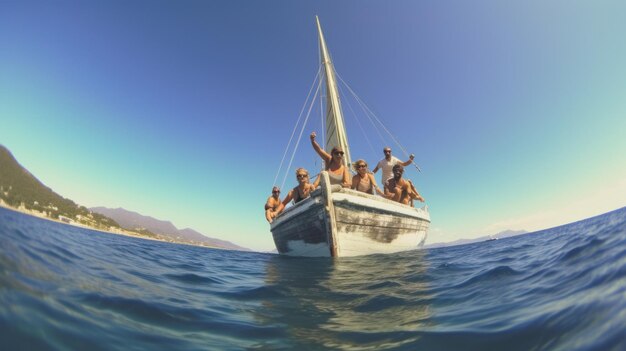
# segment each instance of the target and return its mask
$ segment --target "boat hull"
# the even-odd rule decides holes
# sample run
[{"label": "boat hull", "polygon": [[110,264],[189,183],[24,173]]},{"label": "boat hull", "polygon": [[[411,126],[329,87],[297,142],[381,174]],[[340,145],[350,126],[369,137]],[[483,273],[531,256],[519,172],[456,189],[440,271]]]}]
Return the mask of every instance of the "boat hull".
[{"label": "boat hull", "polygon": [[330,256],[328,241],[329,237],[326,228],[327,218],[318,190],[317,194],[293,207],[274,220],[271,230],[276,247],[279,253],[294,256],[317,257]]},{"label": "boat hull", "polygon": [[430,217],[427,208],[415,208],[388,200],[381,197],[357,192],[353,190],[327,187],[327,191],[324,191],[325,180],[323,176],[322,181],[323,188],[313,193],[312,197],[301,202],[276,218],[271,227],[273,238],[279,253],[292,256],[323,257],[339,257],[398,252],[417,249],[423,246],[427,236],[427,231],[430,224]]}]

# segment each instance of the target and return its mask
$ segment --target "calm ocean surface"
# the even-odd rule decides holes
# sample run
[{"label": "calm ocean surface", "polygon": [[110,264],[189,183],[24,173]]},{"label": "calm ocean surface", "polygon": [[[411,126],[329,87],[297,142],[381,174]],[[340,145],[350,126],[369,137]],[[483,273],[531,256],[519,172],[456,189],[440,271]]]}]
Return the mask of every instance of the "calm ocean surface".
[{"label": "calm ocean surface", "polygon": [[38,219],[0,208],[0,350],[214,350],[275,349],[326,350],[626,350],[626,208],[565,226],[511,238],[455,247],[335,260],[290,258],[267,254],[234,252],[171,244],[106,234]]}]

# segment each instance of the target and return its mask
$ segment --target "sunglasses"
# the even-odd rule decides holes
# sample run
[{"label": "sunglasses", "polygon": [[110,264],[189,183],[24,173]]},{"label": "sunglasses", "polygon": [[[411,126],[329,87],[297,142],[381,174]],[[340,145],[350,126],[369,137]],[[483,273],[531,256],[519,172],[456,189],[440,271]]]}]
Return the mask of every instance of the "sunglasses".
[{"label": "sunglasses", "polygon": [[362,168],[366,168],[368,166],[364,165],[357,165],[356,168],[358,169]]},{"label": "sunglasses", "polygon": [[335,152],[334,154],[336,155],[343,156],[344,154],[344,152]]},{"label": "sunglasses", "polygon": [[277,194],[275,193],[280,193],[280,191],[272,191],[272,193]]},{"label": "sunglasses", "polygon": [[308,174],[298,174],[297,177],[299,179],[308,177]]},{"label": "sunglasses", "polygon": [[384,151],[385,154],[389,153],[390,155],[391,151],[392,150],[384,150]]}]

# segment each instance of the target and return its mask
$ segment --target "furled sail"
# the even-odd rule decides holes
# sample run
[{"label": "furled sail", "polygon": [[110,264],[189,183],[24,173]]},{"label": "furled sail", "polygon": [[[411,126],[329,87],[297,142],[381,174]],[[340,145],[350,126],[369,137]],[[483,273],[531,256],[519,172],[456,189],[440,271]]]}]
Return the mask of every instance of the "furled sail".
[{"label": "furled sail", "polygon": [[[279,253],[292,256],[319,257],[339,257],[391,253],[416,249],[424,245],[430,223],[430,215],[427,208],[416,208],[375,195],[333,185],[327,171],[320,171],[320,188],[313,191],[309,197],[286,209],[270,223],[273,240]],[[321,62],[324,66],[326,97],[324,136],[324,148],[329,152],[335,147],[341,147],[344,152],[343,161],[347,167],[351,164],[350,152],[338,92],[336,76],[323,35],[319,20],[316,16],[321,54]],[[300,133],[304,131],[305,122]],[[312,108],[315,99],[311,103]]]},{"label": "furled sail", "polygon": [[330,152],[335,146],[340,148],[345,152],[343,160],[345,165],[349,167],[351,164],[350,152],[342,112],[337,86],[334,68],[327,48],[318,17],[316,16],[321,52],[321,59],[325,69],[326,92],[327,102],[326,106],[325,145],[325,151]]}]

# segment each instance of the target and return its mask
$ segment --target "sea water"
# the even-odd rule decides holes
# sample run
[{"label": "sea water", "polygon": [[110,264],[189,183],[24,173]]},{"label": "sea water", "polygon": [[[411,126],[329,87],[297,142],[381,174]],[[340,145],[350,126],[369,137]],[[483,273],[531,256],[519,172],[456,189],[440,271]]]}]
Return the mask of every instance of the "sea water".
[{"label": "sea water", "polygon": [[568,225],[516,237],[461,246],[364,257],[332,259],[289,258],[271,254],[225,251],[124,237],[56,223],[0,208],[0,350],[325,350],[626,350],[626,207],[616,211]]}]

